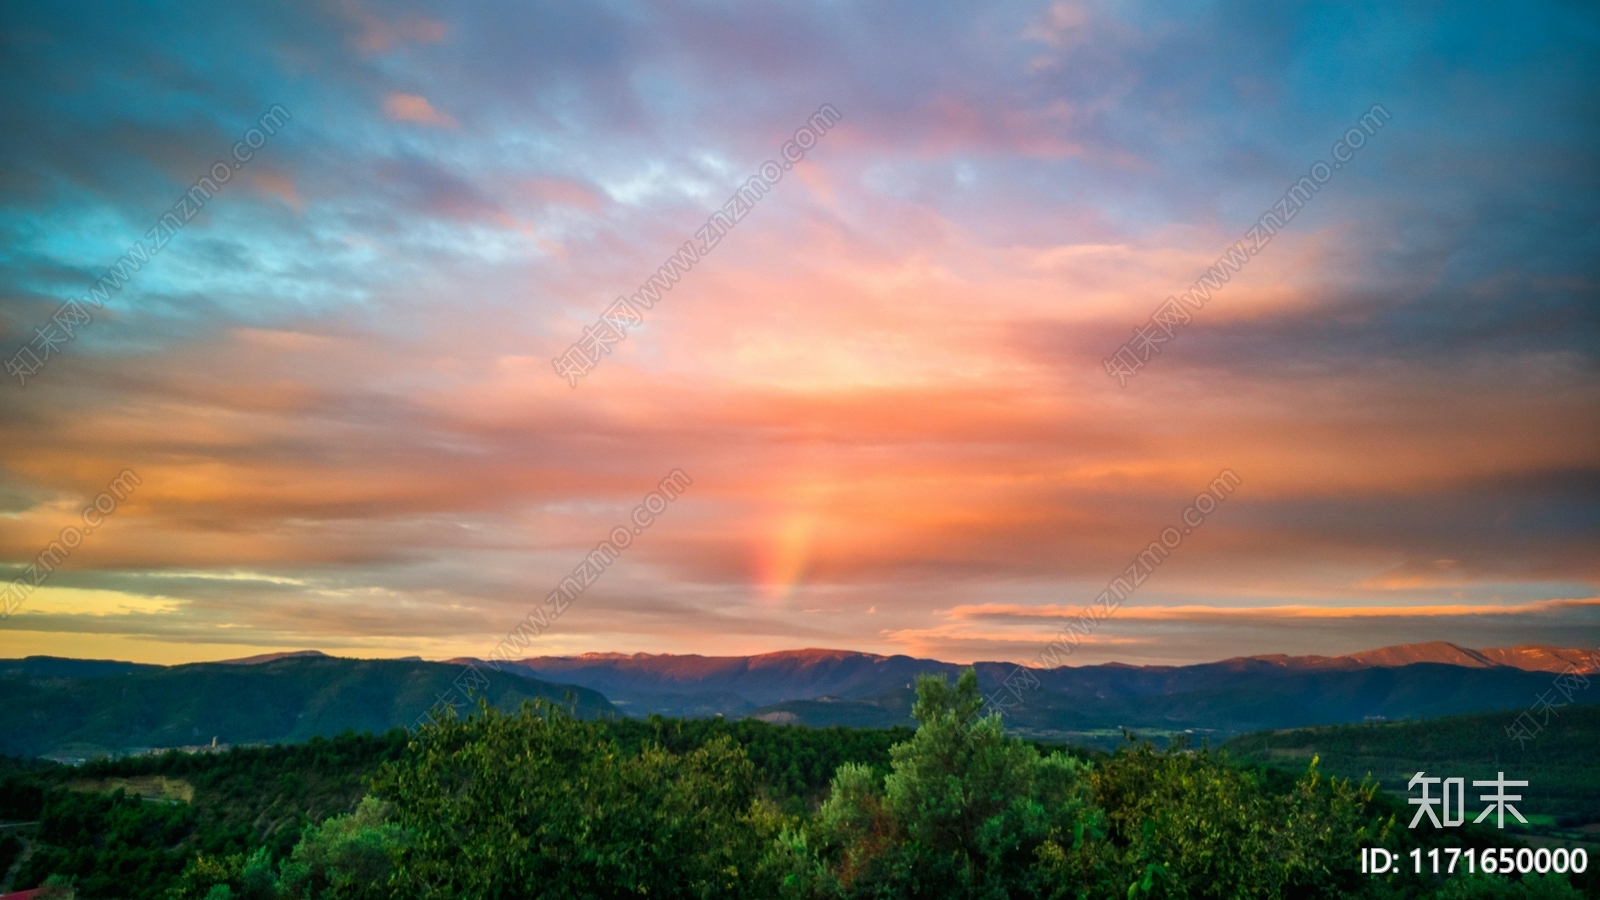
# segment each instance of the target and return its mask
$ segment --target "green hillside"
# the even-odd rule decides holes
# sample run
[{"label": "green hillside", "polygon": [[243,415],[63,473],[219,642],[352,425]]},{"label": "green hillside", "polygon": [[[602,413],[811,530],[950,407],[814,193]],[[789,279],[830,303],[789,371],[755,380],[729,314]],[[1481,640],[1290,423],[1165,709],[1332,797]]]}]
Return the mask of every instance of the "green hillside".
[{"label": "green hillside", "polygon": [[[0,761],[0,819],[37,823],[16,831],[33,854],[17,865],[13,889],[66,879],[82,900],[306,900],[310,898],[719,897],[854,898],[989,897],[1398,898],[1558,900],[1600,896],[1600,875],[1440,876],[1397,871],[1377,878],[1359,871],[1360,848],[1377,844],[1404,856],[1412,848],[1518,846],[1517,836],[1483,828],[1408,831],[1405,800],[1327,776],[1302,760],[1288,736],[1316,741],[1332,729],[1260,735],[1266,766],[1179,744],[1162,751],[1128,742],[1111,755],[1029,745],[975,714],[983,702],[970,672],[955,688],[934,678],[918,682],[914,730],[811,729],[749,720],[576,719],[551,706],[482,715],[425,729],[210,753],[128,757],[74,766]],[[1407,733],[1371,726],[1350,746],[1397,758]],[[1575,736],[1547,749],[1545,763],[1561,764],[1584,739]],[[0,842],[0,860],[16,857],[21,841]]]},{"label": "green hillside", "polygon": [[911,690],[901,690],[888,693],[882,696],[863,700],[822,699],[785,701],[758,708],[743,714],[744,717],[771,722],[819,727],[884,728],[914,726],[914,721],[910,715],[915,696]]},{"label": "green hillside", "polygon": [[[0,754],[21,757],[46,756],[82,758],[209,743],[246,744],[302,741],[349,731],[380,733],[411,726],[443,696],[462,703],[466,696],[454,686],[467,670],[455,665],[407,660],[358,660],[323,657],[283,659],[254,665],[196,664],[79,678],[27,676],[0,677]],[[499,709],[514,709],[524,701],[543,699],[574,706],[579,717],[615,716],[617,711],[602,695],[590,690],[480,669],[487,682],[481,694]]]},{"label": "green hillside", "polygon": [[400,758],[410,734],[397,730],[381,736],[348,734],[299,743],[196,754],[176,752],[69,766],[0,759],[0,820],[40,822],[26,831],[38,844],[18,883],[30,886],[53,872],[79,877],[87,895],[118,896],[115,885],[132,877],[151,885],[169,884],[193,854],[229,854],[264,846],[287,854],[305,826],[348,811],[364,792],[366,780],[381,763]]},{"label": "green hillside", "polygon": [[[102,760],[75,767],[0,757],[0,821],[41,823],[22,832],[37,842],[36,850],[11,887],[32,887],[51,874],[76,878],[81,897],[160,897],[195,856],[217,858],[264,849],[277,859],[287,855],[308,826],[351,812],[382,764],[402,759],[414,734],[395,729],[381,736],[347,734],[295,744],[241,748],[215,753],[176,753]],[[635,756],[649,743],[676,754],[689,754],[719,739],[729,739],[752,763],[763,795],[788,814],[800,815],[817,806],[838,766],[853,762],[886,771],[891,746],[910,737],[911,730],[816,729],[775,726],[760,721],[652,720],[606,719],[593,723],[626,755]],[[0,876],[21,848],[14,839],[0,843]]]},{"label": "green hillside", "polygon": [[[1115,750],[1125,729],[1160,743],[1181,736],[1214,743],[1252,731],[1361,722],[1371,716],[1394,720],[1475,713],[1523,706],[1550,686],[1550,674],[1500,667],[1481,669],[1433,663],[1347,669],[1295,669],[1248,660],[1183,667],[1090,666],[1037,672],[1040,683],[1012,698],[999,685],[1013,670],[986,663],[976,668],[990,672],[985,694],[1009,697],[1004,716],[1008,731],[1031,740]],[[728,714],[811,726],[890,727],[910,724],[911,690],[894,685],[880,692],[777,702]],[[873,680],[859,679],[858,690],[883,685],[886,675]],[[575,674],[597,687],[602,679],[589,672]]]},{"label": "green hillside", "polygon": [[1544,830],[1573,828],[1600,822],[1600,703],[1561,707],[1536,736],[1520,745],[1505,732],[1520,711],[1466,715],[1429,720],[1333,726],[1253,733],[1229,740],[1223,747],[1238,759],[1300,770],[1315,754],[1328,773],[1359,779],[1369,772],[1385,791],[1404,793],[1406,784],[1416,772],[1468,778],[1469,808],[1477,807],[1470,780],[1495,778],[1500,770],[1512,779],[1529,781],[1520,809]]}]

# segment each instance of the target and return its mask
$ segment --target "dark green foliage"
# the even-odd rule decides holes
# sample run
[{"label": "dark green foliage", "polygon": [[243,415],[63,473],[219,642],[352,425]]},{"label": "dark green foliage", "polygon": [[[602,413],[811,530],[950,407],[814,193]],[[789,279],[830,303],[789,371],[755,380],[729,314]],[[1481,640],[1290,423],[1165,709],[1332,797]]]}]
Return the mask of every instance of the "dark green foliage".
[{"label": "dark green foliage", "polygon": [[[0,784],[0,818],[41,821],[37,835],[41,847],[27,864],[18,884],[31,887],[51,873],[78,876],[78,895],[85,898],[134,896],[116,891],[116,873],[140,872],[140,896],[159,897],[184,867],[184,862],[197,854],[219,859],[261,848],[276,858],[288,854],[306,825],[352,809],[365,792],[365,781],[383,761],[400,758],[410,735],[397,730],[383,736],[346,734],[332,739],[316,738],[304,744],[236,749],[216,754],[173,753],[92,763],[77,767],[27,767]],[[106,795],[69,790],[66,785],[90,779],[128,779],[150,776],[182,779],[194,787],[194,803],[154,803],[118,794]]]},{"label": "dark green foliage", "polygon": [[[0,785],[0,801],[19,811],[38,808],[42,854],[28,863],[26,887],[50,872],[77,878],[78,897],[163,897],[172,900],[259,900],[577,897],[1002,898],[1411,898],[1564,900],[1597,893],[1593,875],[1530,878],[1359,874],[1359,849],[1377,843],[1404,856],[1412,847],[1507,845],[1509,834],[1481,828],[1407,831],[1405,800],[1323,773],[1313,759],[1289,769],[1235,762],[1228,753],[1127,743],[1114,754],[1069,753],[1007,737],[997,719],[976,718],[982,699],[969,672],[954,686],[930,677],[917,684],[916,732],[802,728],[755,721],[581,720],[545,703],[506,713],[491,708],[411,734],[400,732],[210,754],[184,754],[18,771]],[[153,777],[181,778],[194,787],[194,804],[156,804],[118,795],[70,793],[70,780]]]},{"label": "dark green foliage", "polygon": [[37,820],[44,806],[45,787],[34,780],[22,777],[14,776],[0,782],[0,821],[30,821]]},{"label": "dark green foliage", "polygon": [[1100,815],[1090,808],[1085,765],[1063,753],[1042,757],[1033,746],[1005,737],[997,716],[972,721],[982,702],[974,672],[967,671],[952,692],[942,677],[922,676],[913,715],[920,725],[912,739],[893,748],[890,774],[884,777],[862,765],[843,766],[814,824],[802,831],[786,833],[778,851],[788,863],[787,892],[795,896],[977,898],[1038,895],[1047,890],[1038,858],[1074,859],[1099,826]]},{"label": "dark green foliage", "polygon": [[352,815],[335,817],[307,830],[288,858],[275,865],[265,847],[246,857],[240,853],[224,857],[196,857],[166,894],[168,900],[307,900],[333,896],[350,900],[374,900],[391,896],[390,884],[395,857],[409,845],[404,829],[386,820],[385,807],[368,797]]},{"label": "dark green foliage", "polygon": [[163,886],[183,870],[187,856],[179,844],[194,829],[194,810],[187,805],[147,803],[118,791],[109,795],[54,790],[47,792],[36,838],[40,845],[24,866],[20,883],[37,886],[50,874],[75,878],[79,897],[89,898],[127,897],[131,900],[158,900]]},{"label": "dark green foliage", "polygon": [[752,717],[779,715],[788,721],[816,728],[839,726],[853,728],[906,728],[915,724],[910,712],[916,696],[912,690],[894,690],[879,696],[859,699],[801,700],[787,700],[751,710],[745,715]]},{"label": "dark green foliage", "polygon": [[[329,739],[317,737],[303,744],[241,748],[214,754],[171,753],[93,762],[75,768],[11,760],[6,770],[14,776],[0,783],[0,818],[29,821],[39,817],[47,790],[59,790],[69,781],[160,776],[184,780],[194,787],[194,828],[174,845],[179,852],[206,857],[207,885],[235,883],[254,849],[266,848],[274,865],[289,855],[306,826],[354,809],[365,790],[365,783],[382,762],[399,760],[411,735],[397,730],[381,736],[348,734]],[[635,754],[650,741],[682,756],[722,737],[738,743],[757,766],[758,790],[790,813],[799,814],[825,790],[835,768],[843,762],[862,762],[887,770],[889,746],[910,736],[910,730],[872,731],[777,726],[757,721],[729,722],[718,719],[690,721],[607,721],[603,726],[625,753]],[[173,848],[150,846],[145,851],[158,857]]]},{"label": "dark green foliage", "polygon": [[1359,894],[1368,881],[1353,864],[1363,845],[1393,846],[1393,822],[1372,805],[1375,788],[1323,779],[1314,765],[1283,793],[1274,793],[1261,779],[1205,751],[1156,753],[1148,744],[1126,750],[1096,769],[1091,777],[1096,805],[1107,811],[1108,833],[1096,856],[1114,885],[1138,885],[1140,891],[1180,897],[1335,897]]},{"label": "dark green foliage", "polygon": [[0,831],[0,878],[2,878],[23,851],[23,844],[19,837],[8,831]]},{"label": "dark green foliage", "polygon": [[399,729],[381,736],[348,733],[330,739],[318,737],[302,744],[241,748],[218,754],[169,753],[156,756],[96,762],[74,768],[75,777],[89,779],[148,776],[180,777],[194,786],[199,848],[211,854],[239,853],[258,846],[267,846],[280,857],[294,845],[305,825],[351,810],[364,793],[365,780],[382,762],[399,758],[410,736]]},{"label": "dark green foliage", "polygon": [[392,821],[407,830],[411,844],[399,857],[395,880],[408,896],[449,898],[627,896],[706,898],[742,896],[755,882],[757,865],[776,826],[776,816],[759,802],[755,769],[734,743],[723,735],[682,756],[649,742],[636,754],[628,754],[601,724],[575,720],[556,707],[527,705],[516,715],[499,715],[486,707],[469,719],[425,729],[402,764],[386,766],[373,783],[374,795],[392,806]]},{"label": "dark green foliage", "polygon": [[799,815],[814,807],[825,794],[837,768],[847,763],[859,763],[887,771],[892,746],[910,739],[914,732],[911,728],[861,729],[834,727],[821,729],[772,724],[755,720],[730,721],[720,718],[692,720],[670,720],[652,715],[648,721],[624,720],[609,723],[609,730],[619,744],[631,752],[651,741],[674,753],[688,753],[718,738],[728,738],[741,748],[759,774],[764,791],[786,814]]},{"label": "dark green foliage", "polygon": [[[410,847],[410,840],[404,828],[388,819],[388,813],[382,804],[369,797],[365,799],[353,814],[334,818],[308,829],[288,860],[282,867],[282,893],[288,897],[309,898],[330,895],[345,897],[384,897],[395,868],[395,858]],[[248,871],[243,879],[248,887]]]}]

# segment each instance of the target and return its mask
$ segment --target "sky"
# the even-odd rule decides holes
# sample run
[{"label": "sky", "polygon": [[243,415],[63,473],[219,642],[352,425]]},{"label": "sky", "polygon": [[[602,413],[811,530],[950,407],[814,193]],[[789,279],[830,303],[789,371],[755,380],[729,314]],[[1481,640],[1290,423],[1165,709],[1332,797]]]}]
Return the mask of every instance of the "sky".
[{"label": "sky", "polygon": [[[0,429],[0,576],[21,582],[0,625],[0,658],[40,654],[176,663],[308,648],[345,656],[485,656],[619,527],[628,543],[527,647],[526,656],[601,652],[729,655],[818,647],[965,660],[1032,660],[1119,575],[1138,582],[1074,647],[1071,662],[1189,663],[1257,653],[1338,654],[1405,642],[1600,644],[1600,9],[1590,4],[1038,3],[375,3],[353,0],[119,6],[68,1],[0,6]],[[557,366],[619,297],[634,294],[689,242],[697,257],[580,379]],[[1204,303],[1138,347],[1126,342],[1237,244],[1247,249]],[[649,498],[674,471],[689,481],[670,501]],[[1139,358],[1132,377],[1107,371],[1119,351]],[[760,191],[728,204],[772,160]]]}]

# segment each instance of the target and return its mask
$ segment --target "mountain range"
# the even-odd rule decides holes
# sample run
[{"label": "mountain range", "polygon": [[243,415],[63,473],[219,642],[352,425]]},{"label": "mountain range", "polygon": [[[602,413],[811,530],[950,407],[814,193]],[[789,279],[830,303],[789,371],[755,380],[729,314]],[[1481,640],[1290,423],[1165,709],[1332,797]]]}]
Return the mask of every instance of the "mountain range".
[{"label": "mountain range", "polygon": [[[462,677],[464,663],[474,663],[486,679],[483,698],[504,709],[538,697],[571,704],[581,716],[750,717],[776,723],[878,727],[909,724],[916,676],[924,673],[956,677],[966,666],[935,660],[831,650],[810,649],[737,657],[606,653],[566,657],[532,657],[495,667],[465,658],[447,661],[341,659],[309,650],[178,666],[39,657],[0,662],[0,755],[78,758],[172,746],[296,741],[350,729],[369,732],[410,726]],[[1006,724],[1014,733],[1039,739],[1103,746],[1119,741],[1124,728],[1155,737],[1184,733],[1220,738],[1258,730],[1526,709],[1569,667],[1600,669],[1600,653],[1541,645],[1475,650],[1440,641],[1390,647],[1344,656],[1254,656],[1186,666],[1097,665],[1028,670],[1029,684],[1006,708]],[[975,663],[985,694],[996,692],[1019,668],[1011,663]]]},{"label": "mountain range", "polygon": [[[1600,654],[1539,644],[1476,650],[1441,641],[1388,647],[1344,656],[1252,656],[1187,666],[1131,666],[1117,663],[1029,670],[1038,683],[1006,710],[1008,727],[1034,737],[1101,744],[1118,738],[1123,727],[1158,733],[1191,731],[1227,735],[1259,729],[1449,715],[1528,706],[1567,666],[1600,667]],[[953,678],[964,666],[935,660],[816,649],[747,656],[719,657],[608,653],[522,659],[513,664],[533,677],[584,686],[600,692],[628,715],[745,716],[786,723],[883,727],[908,724],[916,675],[941,673]],[[974,663],[986,695],[998,690],[1018,667],[1009,663]]]}]

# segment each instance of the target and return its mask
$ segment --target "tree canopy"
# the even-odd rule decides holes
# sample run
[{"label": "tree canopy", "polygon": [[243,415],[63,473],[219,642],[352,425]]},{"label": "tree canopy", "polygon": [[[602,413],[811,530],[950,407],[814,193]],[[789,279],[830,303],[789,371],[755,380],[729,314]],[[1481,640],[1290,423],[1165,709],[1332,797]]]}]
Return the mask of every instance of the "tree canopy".
[{"label": "tree canopy", "polygon": [[[180,853],[171,842],[196,824],[188,806],[14,784],[0,802],[41,812],[41,831],[82,848],[47,863],[86,897],[165,896],[171,900],[400,900],[404,898],[663,898],[782,897],[788,900],[1070,898],[1570,898],[1598,894],[1591,876],[1367,875],[1358,870],[1362,847],[1379,846],[1402,854],[1414,847],[1504,845],[1500,834],[1467,828],[1444,836],[1395,828],[1398,803],[1367,784],[1325,777],[1315,760],[1298,776],[1236,763],[1225,754],[1180,745],[1161,751],[1133,741],[1113,755],[1070,753],[1007,737],[998,715],[982,716],[976,677],[970,669],[954,684],[933,676],[918,680],[914,732],[790,729],[758,723],[585,721],[544,700],[507,713],[483,703],[471,716],[436,723],[397,743],[327,745],[305,758],[330,761],[366,751],[375,766],[351,812],[298,828],[286,847],[283,828]],[[283,790],[304,788],[298,780],[260,767],[284,754],[260,753],[235,761]],[[139,764],[168,774],[184,770],[177,757]],[[145,879],[145,893],[117,892],[127,878]]]}]

